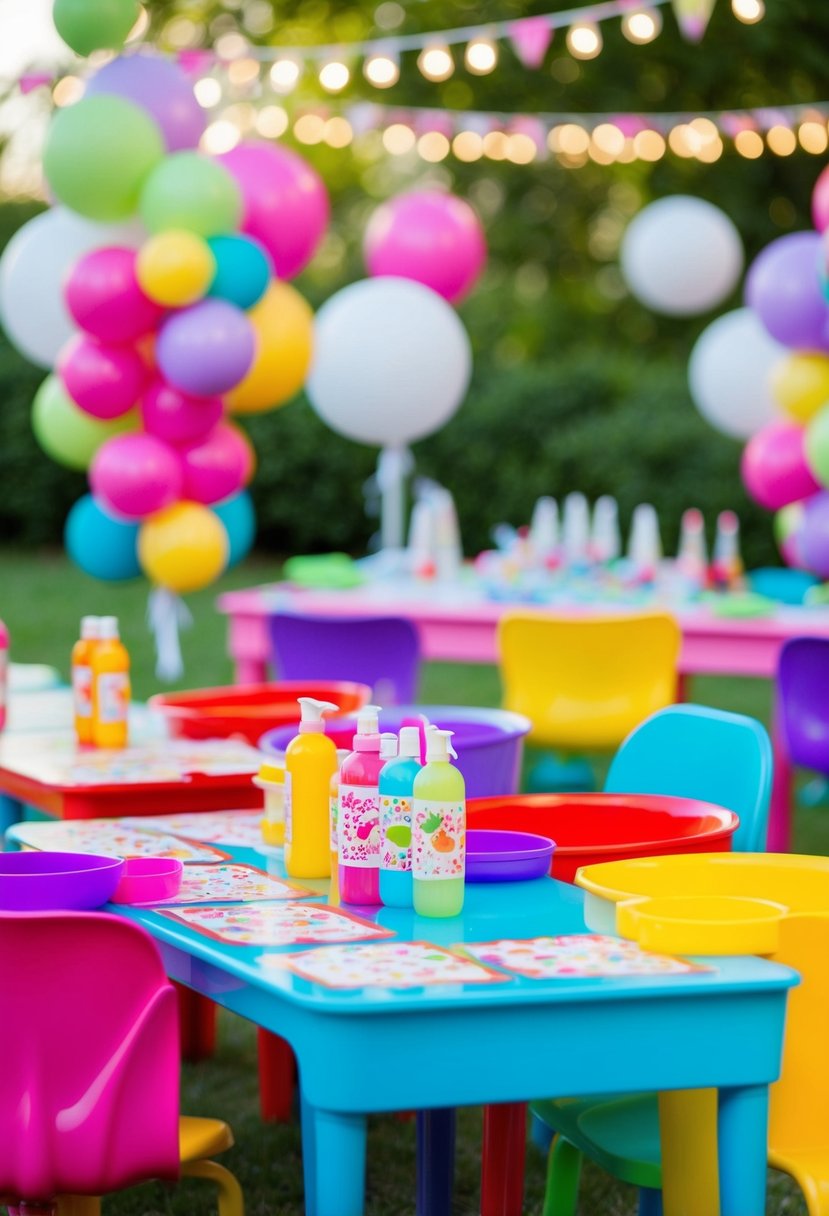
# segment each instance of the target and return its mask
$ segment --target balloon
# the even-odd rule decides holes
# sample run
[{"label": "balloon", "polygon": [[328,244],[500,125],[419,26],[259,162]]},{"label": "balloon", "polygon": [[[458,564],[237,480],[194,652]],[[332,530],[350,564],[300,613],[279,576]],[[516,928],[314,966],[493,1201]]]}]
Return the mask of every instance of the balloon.
[{"label": "balloon", "polygon": [[743,308],[724,314],[709,325],[698,338],[691,353],[688,370],[690,392],[698,410],[713,427],[736,438],[747,439],[779,417],[769,390],[770,371],[785,353],[785,349],[771,339],[752,310]]},{"label": "balloon", "polygon": [[85,95],[107,94],[120,96],[145,110],[159,127],[167,151],[172,152],[197,147],[206,124],[205,112],[197,101],[189,78],[173,61],[143,51],[115,59],[104,65],[87,81]]},{"label": "balloon", "polygon": [[111,419],[123,415],[135,405],[147,379],[147,368],[139,353],[132,346],[104,344],[87,335],[79,335],[70,340],[59,356],[57,369],[67,393],[84,412],[99,419]]},{"label": "balloon", "polygon": [[127,414],[108,422],[99,421],[80,410],[68,396],[57,375],[49,375],[39,388],[33,401],[32,426],[37,441],[46,454],[57,463],[78,471],[86,470],[98,449],[111,437],[121,435],[137,428],[137,417],[133,414]]},{"label": "balloon", "polygon": [[787,354],[772,370],[771,383],[772,394],[779,406],[792,418],[802,423],[808,422],[819,409],[829,401],[829,357],[802,353]]},{"label": "balloon", "polygon": [[118,517],[135,520],[153,514],[181,498],[183,475],[181,460],[174,449],[151,435],[139,433],[117,437],[104,443],[94,457],[89,474],[91,491],[100,503]]},{"label": "balloon", "polygon": [[55,196],[75,211],[96,220],[113,221],[128,217],[136,211],[143,184],[165,153],[158,127],[142,110],[119,97],[101,95],[83,98],[75,104],[58,110],[52,118],[47,135],[43,159],[45,176]]},{"label": "balloon", "polygon": [[116,582],[138,577],[141,573],[137,552],[138,525],[117,520],[105,512],[91,495],[87,494],[78,500],[69,511],[64,530],[64,542],[69,557],[86,573],[99,580]]},{"label": "balloon", "polygon": [[776,542],[781,555],[787,564],[795,568],[803,568],[803,557],[799,541],[804,515],[805,506],[802,501],[787,505],[774,515],[773,528]]},{"label": "balloon", "polygon": [[228,394],[227,405],[232,412],[242,414],[261,412],[282,405],[299,391],[306,378],[311,361],[313,337],[313,312],[304,299],[290,284],[273,281],[264,297],[248,315],[256,336],[256,353],[252,366],[244,379]]},{"label": "balloon", "polygon": [[228,536],[222,523],[210,509],[196,503],[180,501],[148,519],[140,529],[138,547],[139,559],[145,574],[153,583],[180,594],[197,590],[208,585],[220,575],[227,565],[229,550]]},{"label": "balloon", "polygon": [[829,165],[820,174],[814,186],[812,197],[812,215],[814,226],[819,232],[824,232],[829,226]]},{"label": "balloon", "polygon": [[366,231],[363,248],[366,266],[371,276],[392,275],[412,279],[432,288],[451,303],[456,303],[469,292],[483,269],[486,259],[486,244],[481,223],[472,207],[461,198],[436,190],[424,190],[402,194],[379,207],[372,216]]},{"label": "balloon", "polygon": [[59,352],[74,332],[72,319],[66,307],[62,289],[63,281],[78,258],[100,245],[134,245],[141,241],[140,233],[132,226],[107,226],[96,224],[59,206],[34,217],[15,232],[0,257],[0,319],[9,338],[22,354],[37,364],[51,368]]},{"label": "balloon", "polygon": [[751,438],[744,449],[741,464],[741,474],[747,490],[751,497],[767,510],[776,510],[814,494],[820,488],[806,462],[803,428],[789,421],[778,421],[770,424]]},{"label": "balloon", "polygon": [[248,237],[232,235],[209,238],[208,244],[215,259],[215,275],[210,286],[209,295],[227,300],[243,309],[251,308],[265,294],[271,275],[271,264],[268,255],[259,243]]},{"label": "balloon", "polygon": [[137,0],[63,0],[55,0],[53,11],[53,20],[58,33],[65,43],[79,55],[85,57],[97,50],[119,50],[140,16],[141,7]]},{"label": "balloon", "polygon": [[204,438],[180,449],[184,472],[183,497],[209,505],[223,501],[242,490],[252,476],[254,461],[250,441],[237,427],[221,422]]},{"label": "balloon", "polygon": [[312,407],[332,429],[356,441],[383,446],[404,444],[426,436],[444,425],[459,407],[469,384],[472,362],[468,335],[452,307],[431,289],[406,279],[389,277],[359,281],[339,291],[323,305],[316,317],[314,360],[306,388]]},{"label": "balloon", "polygon": [[193,303],[205,294],[216,272],[216,262],[209,246],[202,238],[189,231],[172,229],[162,232],[148,240],[138,253],[136,270],[140,286],[149,298],[161,306],[178,307]]},{"label": "balloon", "polygon": [[169,317],[161,327],[156,345],[157,364],[165,379],[183,392],[196,396],[210,396],[224,393],[241,381],[253,363],[256,344],[254,331],[246,315],[234,306],[222,300],[206,299]]},{"label": "balloon", "polygon": [[189,396],[161,380],[156,380],[146,391],[141,401],[141,412],[145,430],[159,439],[172,444],[187,443],[201,438],[221,420],[225,408],[219,396],[200,398]]},{"label": "balloon", "polygon": [[164,159],[148,178],[141,193],[140,210],[143,221],[150,232],[156,233],[169,228],[184,229],[205,237],[237,229],[243,203],[238,187],[231,174],[220,164],[203,154],[188,151],[177,153]]},{"label": "balloon", "polygon": [[229,170],[241,189],[244,207],[241,230],[261,242],[272,259],[276,273],[281,279],[290,279],[297,275],[310,260],[322,239],[329,220],[330,206],[325,186],[316,171],[296,153],[285,147],[259,141],[243,141],[217,159]]},{"label": "balloon", "polygon": [[716,206],[702,199],[685,195],[676,195],[661,199],[643,208],[628,225],[623,236],[620,253],[621,270],[630,291],[640,302],[657,312],[678,316],[689,316],[705,312],[722,303],[734,289],[742,272],[744,256],[740,236],[730,218]]},{"label": "balloon", "polygon": [[154,330],[163,315],[162,310],[147,297],[141,289],[136,278],[136,254],[134,249],[109,245],[86,254],[73,266],[65,287],[66,304],[72,317],[80,327],[102,341],[113,343],[130,342]]},{"label": "balloon", "polygon": [[800,554],[804,567],[813,572],[823,579],[829,578],[829,493],[822,492],[814,495],[804,503],[803,517],[796,541],[796,552]]},{"label": "balloon", "polygon": [[222,503],[211,508],[226,529],[229,545],[228,569],[232,568],[245,558],[252,548],[256,531],[256,518],[252,500],[248,492],[244,491]]},{"label": "balloon", "polygon": [[829,488],[829,403],[814,416],[805,430],[805,456],[809,469],[822,488]]},{"label": "balloon", "polygon": [[745,293],[746,303],[755,310],[771,336],[785,345],[796,349],[817,351],[829,350],[829,307],[822,295],[819,270],[824,255],[821,236],[813,232],[797,232],[778,238],[766,247],[754,261],[747,275]]}]

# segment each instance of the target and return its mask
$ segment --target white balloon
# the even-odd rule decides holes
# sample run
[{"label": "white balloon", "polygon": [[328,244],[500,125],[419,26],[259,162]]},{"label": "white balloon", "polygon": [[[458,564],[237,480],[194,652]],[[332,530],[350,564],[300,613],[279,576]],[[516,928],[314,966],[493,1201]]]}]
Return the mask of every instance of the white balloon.
[{"label": "white balloon", "polygon": [[452,307],[433,290],[417,282],[397,277],[378,277],[355,282],[332,296],[315,315],[315,352],[306,391],[313,408],[332,429],[353,440],[377,446],[394,446],[420,439],[442,427],[461,405],[469,383],[472,364],[468,335]]},{"label": "white balloon", "polygon": [[771,422],[781,418],[770,389],[770,373],[775,364],[790,352],[769,335],[753,310],[741,307],[718,318],[703,331],[692,350],[688,367],[689,385],[692,397],[700,413],[715,428],[733,437],[747,440]]},{"label": "white balloon", "polygon": [[632,294],[642,303],[657,312],[680,316],[700,314],[719,305],[736,286],[743,268],[744,254],[741,240],[735,225],[723,211],[707,201],[692,196],[674,195],[654,202],[638,213],[627,227],[622,240],[620,255],[622,273]]},{"label": "white balloon", "polygon": [[33,362],[45,367],[52,367],[60,349],[74,332],[75,327],[64,303],[63,286],[69,270],[81,255],[101,246],[112,245],[139,246],[146,235],[136,223],[115,225],[95,223],[63,208],[56,207],[38,215],[21,227],[7,244],[0,259],[0,321],[8,337],[21,353]]}]

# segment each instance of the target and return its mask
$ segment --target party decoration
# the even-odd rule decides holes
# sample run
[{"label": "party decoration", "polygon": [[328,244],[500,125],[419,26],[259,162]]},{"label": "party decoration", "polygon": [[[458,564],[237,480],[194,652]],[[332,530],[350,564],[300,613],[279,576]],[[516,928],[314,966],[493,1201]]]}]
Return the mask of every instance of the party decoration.
[{"label": "party decoration", "polygon": [[227,300],[242,309],[249,309],[259,301],[266,291],[271,275],[271,263],[268,255],[262,246],[251,238],[235,235],[211,237],[207,242],[214,259],[215,271],[209,287],[209,295]]},{"label": "party decoration", "polygon": [[508,35],[516,54],[524,66],[533,69],[540,68],[553,37],[553,30],[548,20],[544,16],[523,18],[510,24]]},{"label": "party decoration", "polygon": [[785,353],[785,349],[772,339],[751,310],[743,308],[724,314],[709,325],[698,338],[689,361],[688,373],[691,395],[700,413],[717,429],[736,438],[748,439],[776,419],[778,415],[768,382],[772,369]]},{"label": "party decoration", "polygon": [[752,498],[768,510],[774,511],[814,494],[820,488],[813,474],[814,465],[805,458],[803,429],[790,421],[778,421],[768,425],[750,439],[743,452],[741,471],[745,486]]},{"label": "party decoration", "polygon": [[156,347],[156,357],[159,369],[168,381],[183,392],[196,396],[210,396],[226,392],[241,381],[253,363],[256,345],[254,331],[246,314],[224,300],[207,299],[170,316],[161,327]]},{"label": "party decoration", "polygon": [[693,43],[701,42],[707,28],[714,5],[715,0],[672,0],[673,9],[681,32],[686,40]]},{"label": "party decoration", "polygon": [[122,246],[103,246],[83,255],[73,266],[65,286],[66,305],[73,320],[88,333],[104,342],[115,343],[128,343],[152,332],[157,326],[163,314],[163,310],[143,292],[136,276],[136,253],[134,249]]},{"label": "party decoration", "polygon": [[206,124],[205,112],[196,99],[191,82],[181,68],[171,60],[142,51],[114,59],[99,69],[87,82],[85,95],[92,96],[103,94],[119,96],[137,105],[154,120],[161,132],[166,150],[173,152],[197,147]]},{"label": "party decoration", "polygon": [[168,229],[149,239],[142,247],[137,256],[136,273],[141,288],[148,298],[158,305],[180,307],[193,303],[204,296],[216,273],[216,261],[208,244],[200,237],[189,231]]},{"label": "party decoration", "polygon": [[65,43],[79,55],[86,56],[97,50],[119,50],[138,19],[141,11],[139,0],[81,0],[55,0],[53,11],[53,20],[58,33]]},{"label": "party decoration", "polygon": [[829,579],[829,493],[822,491],[809,498],[804,504],[802,521],[796,536],[796,546],[806,568],[824,579]]},{"label": "party decoration", "polygon": [[394,275],[418,281],[431,288],[451,303],[457,303],[469,292],[480,274],[486,261],[486,245],[481,224],[475,212],[465,201],[450,194],[434,190],[404,193],[380,206],[370,220],[364,239],[364,257],[370,276]]},{"label": "party decoration", "polygon": [[797,232],[778,238],[765,248],[754,261],[747,276],[745,296],[747,304],[755,311],[771,336],[779,342],[798,350],[813,351],[829,350],[829,305],[822,295],[818,270],[824,256],[821,237],[815,232]]},{"label": "party decoration", "polygon": [[140,528],[138,550],[141,567],[148,578],[157,585],[178,594],[185,594],[209,585],[226,568],[229,552],[228,536],[221,522],[210,508],[191,502],[178,502],[148,519]]},{"label": "party decoration", "polygon": [[156,380],[146,390],[140,402],[141,415],[145,431],[170,444],[183,444],[195,441],[203,437],[221,420],[224,408],[221,397],[191,397],[161,380]]},{"label": "party decoration", "polygon": [[105,344],[88,335],[78,335],[69,342],[59,356],[57,368],[64,386],[72,400],[86,413],[96,418],[108,420],[121,416],[134,407],[141,393],[147,378],[147,368],[140,354],[132,347],[125,345]]},{"label": "party decoration", "polygon": [[805,455],[808,466],[814,477],[821,486],[825,488],[829,487],[829,404],[826,404],[813,418],[805,430]]},{"label": "party decoration", "polygon": [[59,109],[52,118],[47,136],[43,159],[45,176],[55,196],[62,202],[82,215],[101,221],[116,221],[130,216],[136,211],[143,183],[163,158],[164,148],[158,127],[141,109],[120,97],[102,95],[83,98],[75,104]]},{"label": "party decoration", "polygon": [[661,199],[643,208],[628,225],[623,238],[620,257],[622,272],[633,295],[648,307],[668,315],[689,316],[704,312],[721,303],[735,288],[743,268],[743,248],[736,227],[724,212],[704,200],[690,196],[677,195]]},{"label": "party decoration", "polygon": [[181,460],[174,449],[151,435],[136,433],[107,440],[96,453],[90,469],[90,485],[95,498],[117,517],[134,520],[142,519],[174,503],[182,496],[183,472]]},{"label": "party decoration", "polygon": [[215,160],[196,152],[185,151],[166,157],[149,176],[141,192],[140,211],[143,222],[151,233],[157,233],[169,228],[184,229],[205,237],[235,230],[241,214],[242,202],[239,190],[231,174]]},{"label": "party decoration", "polygon": [[812,217],[815,229],[822,234],[829,226],[829,166],[823,169],[814,186],[812,197]]},{"label": "party decoration", "polygon": [[794,568],[804,568],[804,561],[798,539],[802,529],[805,508],[803,502],[796,502],[785,507],[776,513],[773,522],[773,532],[782,557],[786,563]]},{"label": "party decoration", "polygon": [[69,398],[57,376],[49,375],[40,387],[34,398],[32,416],[32,425],[35,436],[42,449],[57,463],[78,471],[86,470],[98,449],[110,438],[135,430],[139,422],[132,412],[108,422],[95,419],[83,411]]},{"label": "party decoration", "polygon": [[770,385],[772,393],[779,407],[800,423],[807,423],[820,408],[829,402],[829,356],[793,353],[784,358],[772,369]]},{"label": "party decoration", "polygon": [[231,569],[246,557],[253,547],[256,531],[256,519],[253,504],[249,494],[245,490],[222,503],[215,505],[212,509],[225,528],[228,537],[229,551],[227,568]]},{"label": "party decoration", "polygon": [[253,453],[249,440],[238,428],[226,423],[220,423],[204,438],[180,448],[183,470],[183,496],[190,500],[207,504],[219,503],[240,492],[251,478],[253,471]]},{"label": "party decoration", "polygon": [[64,530],[64,542],[68,555],[84,572],[95,578],[108,582],[118,582],[138,577],[142,574],[137,555],[138,525],[113,518],[88,494],[78,500],[69,511]]},{"label": "party decoration", "polygon": [[296,394],[304,382],[311,363],[313,336],[313,313],[304,299],[291,285],[273,280],[263,298],[247,315],[256,337],[256,354],[249,371],[239,384],[227,394],[228,408],[234,413],[242,414],[257,413],[280,406]]}]

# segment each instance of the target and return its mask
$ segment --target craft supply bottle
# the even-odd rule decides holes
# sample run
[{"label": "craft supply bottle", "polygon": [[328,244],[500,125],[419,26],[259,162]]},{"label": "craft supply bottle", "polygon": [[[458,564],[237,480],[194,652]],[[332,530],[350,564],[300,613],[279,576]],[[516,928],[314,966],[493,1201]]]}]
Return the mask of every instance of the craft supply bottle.
[{"label": "craft supply bottle", "polygon": [[99,638],[99,618],[95,616],[84,616],[81,621],[80,637],[73,647],[71,655],[71,679],[73,698],[74,724],[77,739],[80,744],[88,745],[93,742],[92,665],[92,655]]},{"label": "craft supply bottle", "polygon": [[426,763],[415,778],[413,787],[412,864],[414,909],[417,915],[431,917],[456,917],[462,910],[464,898],[466,809],[464,779],[459,770],[451,764],[450,756],[457,758],[451,744],[452,731],[430,727],[427,731]]},{"label": "craft supply bottle", "polygon": [[130,661],[128,653],[119,636],[118,619],[112,615],[99,618],[99,635],[91,655],[92,681],[92,741],[97,747],[112,748],[126,747],[128,736],[128,714],[131,694],[130,679]]},{"label": "craft supply bottle", "polygon": [[8,667],[9,645],[9,636],[8,629],[0,619],[0,731],[5,727],[7,712]]},{"label": "craft supply bottle", "polygon": [[340,709],[336,704],[307,697],[299,697],[301,716],[297,734],[287,746],[285,756],[284,797],[285,831],[284,859],[287,873],[292,877],[306,879],[326,878],[330,875],[329,834],[329,794],[331,778],[337,765],[335,741],[325,735],[323,715]]},{"label": "craft supply bottle", "polygon": [[365,706],[358,712],[358,727],[353,742],[353,750],[341,765],[338,807],[338,823],[339,895],[344,904],[379,905],[379,828],[378,779],[383,763],[380,756],[379,706]]},{"label": "craft supply bottle", "polygon": [[340,771],[343,762],[349,754],[348,749],[337,749],[337,766],[330,779],[329,792],[329,841],[331,877],[329,891],[329,904],[337,906],[340,902],[338,864],[338,827]]},{"label": "craft supply bottle", "polygon": [[379,877],[380,897],[383,904],[395,907],[411,907],[413,898],[411,864],[413,790],[415,778],[421,770],[420,751],[420,730],[414,726],[403,726],[399,733],[399,757],[388,760],[381,772],[378,785],[380,809],[380,873]]}]

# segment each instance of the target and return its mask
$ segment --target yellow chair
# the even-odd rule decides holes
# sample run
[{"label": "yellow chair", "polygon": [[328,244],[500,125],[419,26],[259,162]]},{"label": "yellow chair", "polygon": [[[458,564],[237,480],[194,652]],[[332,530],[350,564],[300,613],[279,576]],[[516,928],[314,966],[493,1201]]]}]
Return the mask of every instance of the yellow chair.
[{"label": "yellow chair", "polygon": [[499,625],[498,642],[505,707],[528,717],[533,724],[529,739],[532,744],[568,750],[614,749],[642,720],[676,700],[677,662],[682,634],[675,620],[666,613],[652,613],[577,617],[525,612],[505,615]]}]

